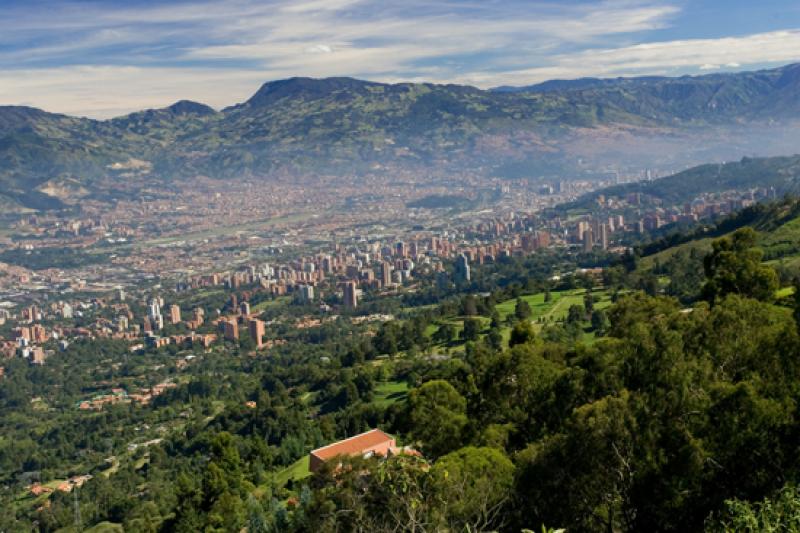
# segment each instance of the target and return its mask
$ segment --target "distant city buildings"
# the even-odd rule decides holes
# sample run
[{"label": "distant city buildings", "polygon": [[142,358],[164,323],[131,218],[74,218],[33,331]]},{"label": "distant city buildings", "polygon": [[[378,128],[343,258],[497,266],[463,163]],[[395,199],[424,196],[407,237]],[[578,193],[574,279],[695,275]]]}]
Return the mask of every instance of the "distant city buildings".
[{"label": "distant city buildings", "polygon": [[170,323],[175,326],[181,322],[181,310],[179,306],[175,304],[170,306]]},{"label": "distant city buildings", "polygon": [[263,338],[265,334],[265,323],[258,319],[251,319],[248,323],[249,334],[251,339],[257,348],[260,349],[263,345]]},{"label": "distant city buildings", "polygon": [[222,321],[223,327],[223,333],[225,340],[233,342],[238,342],[239,338],[238,322],[235,318],[233,319],[229,319]]},{"label": "distant city buildings", "polygon": [[343,302],[345,307],[350,309],[354,309],[358,306],[357,286],[356,281],[346,281],[343,285]]},{"label": "distant city buildings", "polygon": [[457,257],[455,265],[455,274],[457,281],[463,282],[467,282],[471,281],[471,273],[470,269],[469,260],[464,252]]}]

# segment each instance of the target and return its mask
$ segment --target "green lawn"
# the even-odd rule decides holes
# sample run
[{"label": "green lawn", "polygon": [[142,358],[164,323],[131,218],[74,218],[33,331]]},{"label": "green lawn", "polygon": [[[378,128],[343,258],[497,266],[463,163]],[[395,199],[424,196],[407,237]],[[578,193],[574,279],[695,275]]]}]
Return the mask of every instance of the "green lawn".
[{"label": "green lawn", "polygon": [[[545,302],[545,293],[521,296],[523,300],[527,301],[532,311],[531,319],[539,329],[542,324],[536,324],[541,317],[546,322],[561,320],[567,317],[570,306],[575,305],[584,306],[585,289],[576,289],[565,291],[551,291],[551,302]],[[610,293],[604,290],[593,291],[595,309],[604,309],[612,305]],[[513,315],[516,303],[515,298],[501,303],[496,306],[502,321],[509,315]]]},{"label": "green lawn", "polygon": [[426,326],[426,328],[424,334],[429,337],[433,335],[436,331],[438,329],[439,325],[435,323],[431,323]]},{"label": "green lawn", "polygon": [[775,295],[776,298],[779,299],[785,298],[793,295],[794,293],[794,287],[790,286],[789,287],[785,287],[778,290]]},{"label": "green lawn", "polygon": [[267,300],[263,301],[256,305],[251,308],[251,313],[260,313],[268,308],[280,305],[289,302],[292,298],[288,296],[283,296],[277,298],[273,300]]},{"label": "green lawn", "polygon": [[295,481],[303,479],[310,476],[311,474],[309,470],[309,456],[307,454],[283,470],[279,471],[275,476],[275,481],[278,486],[282,485],[288,482],[290,479]]},{"label": "green lawn", "polygon": [[403,381],[397,381],[391,382],[380,383],[375,386],[373,404],[377,405],[384,408],[388,407],[395,403],[404,399],[408,392],[409,388],[407,383]]}]

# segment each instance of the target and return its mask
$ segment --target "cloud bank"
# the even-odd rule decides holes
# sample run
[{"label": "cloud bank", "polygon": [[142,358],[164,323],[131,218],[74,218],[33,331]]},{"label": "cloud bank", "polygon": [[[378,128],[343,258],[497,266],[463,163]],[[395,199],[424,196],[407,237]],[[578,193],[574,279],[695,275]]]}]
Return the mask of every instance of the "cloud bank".
[{"label": "cloud bank", "polygon": [[654,0],[577,1],[558,3],[511,0],[409,0],[398,4],[376,0],[225,0],[213,2],[192,0],[171,3],[53,2],[16,4],[0,21],[0,104],[25,104],[65,113],[104,118],[144,108],[165,106],[180,98],[191,98],[220,108],[247,99],[264,81],[295,76],[351,76],[380,81],[423,81],[467,83],[483,87],[529,84],[553,78],[701,72],[790,62],[800,58],[800,29],[789,28],[746,35],[689,39],[664,39],[665,32],[683,11],[680,5]]}]

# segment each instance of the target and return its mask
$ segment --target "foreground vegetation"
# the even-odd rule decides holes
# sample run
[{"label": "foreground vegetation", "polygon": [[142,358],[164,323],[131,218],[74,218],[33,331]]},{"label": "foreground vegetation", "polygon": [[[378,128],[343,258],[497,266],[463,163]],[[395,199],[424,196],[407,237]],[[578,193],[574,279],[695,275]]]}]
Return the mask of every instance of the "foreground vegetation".
[{"label": "foreground vegetation", "polygon": [[[0,463],[2,474],[0,530],[78,531],[84,529],[138,531],[514,531],[565,528],[569,531],[729,531],[796,530],[800,503],[795,485],[800,477],[798,398],[800,387],[799,291],[779,290],[781,279],[757,247],[767,233],[741,229],[712,241],[702,253],[696,285],[679,299],[662,294],[679,272],[663,270],[664,283],[652,282],[654,265],[625,256],[598,275],[564,274],[566,258],[543,254],[476,268],[473,283],[442,294],[424,286],[405,301],[364,300],[375,311],[396,310],[396,318],[379,324],[355,324],[343,317],[303,331],[281,330],[289,341],[264,357],[251,357],[234,345],[217,345],[211,352],[129,354],[125,344],[106,342],[78,343],[40,369],[12,360],[0,385]],[[312,448],[378,426],[418,449],[423,457],[353,458],[310,475],[307,454]],[[177,385],[147,405],[119,404],[88,412],[76,409],[76,402],[93,391],[116,386],[149,386],[167,380]],[[93,477],[71,493],[30,494],[32,482],[51,488],[81,473]],[[289,301],[263,307],[271,313],[290,313]]]}]

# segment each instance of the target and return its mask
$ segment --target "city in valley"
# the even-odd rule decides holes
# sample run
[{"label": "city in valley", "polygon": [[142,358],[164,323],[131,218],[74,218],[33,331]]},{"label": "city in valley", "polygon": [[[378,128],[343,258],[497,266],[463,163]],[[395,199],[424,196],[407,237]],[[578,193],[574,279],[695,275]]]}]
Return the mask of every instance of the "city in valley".
[{"label": "city in valley", "polygon": [[610,0],[600,2],[307,0],[3,0],[0,21],[0,533],[473,533],[800,532],[800,11],[795,0],[761,2]]},{"label": "city in valley", "polygon": [[[442,283],[455,283],[471,266],[558,249],[587,253],[598,250],[622,254],[631,239],[669,224],[718,217],[775,196],[774,189],[730,190],[697,198],[690,204],[670,205],[641,193],[606,198],[600,194],[588,213],[576,214],[558,208],[603,187],[655,179],[649,169],[635,175],[594,181],[472,180],[443,180],[442,184],[416,183],[414,179],[352,180],[345,186],[313,187],[289,183],[221,182],[205,179],[167,193],[154,190],[136,200],[118,201],[111,209],[100,202],[87,202],[66,215],[43,213],[17,215],[10,221],[0,254],[0,322],[6,335],[0,341],[6,357],[18,355],[43,365],[55,342],[63,349],[75,338],[115,337],[133,342],[132,349],[199,343],[206,348],[223,340],[238,341],[239,334],[249,334],[259,351],[272,345],[263,341],[265,326],[248,302],[294,301],[320,306],[330,318],[343,309],[356,309],[359,294],[415,292],[419,276],[434,276]],[[208,314],[202,307],[180,307],[194,292],[223,291],[231,300]],[[181,334],[164,335],[164,322],[181,330]]]}]

